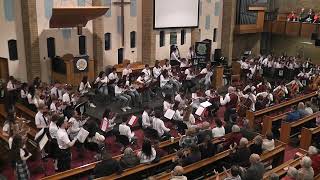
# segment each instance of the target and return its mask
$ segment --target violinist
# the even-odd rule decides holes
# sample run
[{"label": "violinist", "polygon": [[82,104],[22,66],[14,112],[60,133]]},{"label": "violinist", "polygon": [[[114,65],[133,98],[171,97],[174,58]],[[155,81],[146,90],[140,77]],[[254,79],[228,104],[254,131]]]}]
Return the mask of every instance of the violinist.
[{"label": "violinist", "polygon": [[101,71],[96,79],[94,83],[96,85],[99,92],[102,93],[107,96],[108,94],[108,85],[107,87],[109,80],[104,71]]},{"label": "violinist", "polygon": [[35,124],[36,126],[39,130],[43,128],[48,128],[49,126],[49,122],[50,124],[48,117],[46,117],[48,110],[45,106],[39,106],[38,111],[35,116]]},{"label": "violinist", "polygon": [[154,79],[157,79],[157,81],[159,77],[160,77],[162,69],[158,60],[156,60],[155,63],[155,65],[153,69],[153,73]]},{"label": "violinist", "polygon": [[53,96],[57,97],[57,98],[62,100],[63,92],[62,88],[63,89],[61,84],[57,82],[55,82],[53,87],[52,87],[50,91],[51,97]]},{"label": "violinist", "polygon": [[210,89],[206,91],[205,90],[205,94],[207,99],[212,105],[208,107],[210,112],[213,113],[210,115],[216,116],[216,114],[219,109],[220,102],[219,101],[220,99],[218,94],[215,90],[211,89]]},{"label": "violinist", "polygon": [[213,74],[211,65],[209,62],[206,67],[201,70],[200,74],[205,74],[205,76],[204,77],[200,79],[199,83],[204,85],[205,89],[209,89],[209,87],[210,87],[212,83],[211,82],[211,78]]},{"label": "violinist", "polygon": [[238,96],[234,87],[230,86],[228,89],[228,92],[223,99],[222,95],[220,98],[220,103],[223,107],[225,104],[226,108],[224,115],[224,118],[225,122],[229,122],[230,120],[230,116],[231,116],[234,111],[235,113],[236,108],[238,104]]},{"label": "violinist", "polygon": [[165,59],[165,63],[162,67],[162,71],[164,70],[168,70],[166,71],[171,72],[172,68],[171,64],[170,66],[170,61],[167,59]]},{"label": "violinist", "polygon": [[131,110],[131,107],[129,106],[131,102],[131,96],[127,95],[125,92],[125,85],[123,81],[120,81],[116,84],[115,89],[115,95],[121,102],[122,100],[121,110],[125,112],[128,110]]},{"label": "violinist", "polygon": [[141,96],[135,87],[131,84],[130,77],[128,76],[123,76],[123,81],[125,81],[125,91],[126,89],[125,93],[131,97],[133,106],[141,106],[142,104]]},{"label": "violinist", "polygon": [[72,114],[72,116],[68,121],[68,122],[70,125],[70,126],[67,131],[69,136],[71,139],[71,140],[75,139],[79,132],[81,128],[86,123],[89,118],[83,119],[82,118],[79,113],[78,111],[74,110]]},{"label": "violinist", "polygon": [[126,76],[130,76],[130,75],[132,72],[131,66],[129,62],[123,70],[122,73],[122,77]]},{"label": "violinist", "polygon": [[152,75],[151,70],[148,64],[146,64],[144,70],[143,68],[142,73],[144,73],[144,78],[143,76],[144,82],[148,83],[152,81]]},{"label": "violinist", "polygon": [[79,91],[82,95],[88,93],[91,88],[91,86],[88,80],[88,76],[83,76],[82,81],[80,83],[79,87]]},{"label": "violinist", "polygon": [[193,70],[193,68],[192,67],[188,67],[185,71],[185,81],[186,79],[185,84],[185,88],[189,90],[190,93],[191,91],[195,86],[197,84],[194,82],[194,78],[195,76]]},{"label": "violinist", "polygon": [[57,97],[53,96],[55,97],[52,97],[51,101],[52,99],[52,101],[50,105],[50,111],[57,112],[61,112],[63,110],[61,100],[57,99]]},{"label": "violinist", "polygon": [[166,70],[164,70],[160,76],[160,87],[163,91],[163,95],[165,96],[165,94],[169,94],[173,95],[174,93],[174,91],[172,83],[170,81],[169,74],[168,76],[168,71]]},{"label": "violinist", "polygon": [[72,93],[71,95],[72,91],[72,87],[71,86],[67,86],[66,88],[66,92],[63,94],[62,99],[63,103],[68,106],[72,106],[73,105],[73,101],[74,101],[72,98]]},{"label": "violinist", "polygon": [[136,85],[139,87],[136,88],[138,91],[143,93],[145,97],[147,102],[149,102],[151,98],[151,91],[149,87],[149,86],[152,81],[153,80],[148,77],[150,76],[145,76],[147,75],[143,72],[142,71],[136,81]]}]

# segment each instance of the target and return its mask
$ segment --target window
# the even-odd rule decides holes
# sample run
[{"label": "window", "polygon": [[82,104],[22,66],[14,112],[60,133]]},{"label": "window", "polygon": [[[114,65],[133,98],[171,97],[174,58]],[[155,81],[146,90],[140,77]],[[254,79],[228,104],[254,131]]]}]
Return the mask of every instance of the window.
[{"label": "window", "polygon": [[17,44],[17,41],[13,39],[9,40],[8,42],[9,58],[11,60],[18,60]]},{"label": "window", "polygon": [[86,36],[82,36],[84,35],[80,36],[79,37],[79,54],[81,55],[85,55],[86,53]]},{"label": "window", "polygon": [[137,32],[134,31],[130,32],[130,46],[131,48],[135,48],[136,46],[136,33]]},{"label": "window", "polygon": [[55,38],[51,37],[47,38],[47,49],[48,57],[52,58],[55,57],[56,53],[55,55]]},{"label": "window", "polygon": [[105,50],[110,50],[111,48],[111,33],[105,33]]},{"label": "window", "polygon": [[160,31],[160,47],[166,46],[165,45],[165,31]]},{"label": "window", "polygon": [[217,28],[214,28],[213,35],[213,42],[216,42],[217,30]]},{"label": "window", "polygon": [[185,30],[181,30],[181,45],[184,45],[185,44],[185,40],[186,32]]},{"label": "window", "polygon": [[119,49],[118,50],[118,64],[122,64],[123,62],[124,57],[123,50],[125,49],[121,48]]},{"label": "window", "polygon": [[172,45],[177,44],[177,33],[175,32],[170,32],[170,45]]}]

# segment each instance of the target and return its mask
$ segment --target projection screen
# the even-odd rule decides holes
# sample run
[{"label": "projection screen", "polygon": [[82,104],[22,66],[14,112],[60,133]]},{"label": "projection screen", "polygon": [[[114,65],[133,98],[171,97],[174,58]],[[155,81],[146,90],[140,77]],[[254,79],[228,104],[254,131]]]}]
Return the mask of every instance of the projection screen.
[{"label": "projection screen", "polygon": [[166,28],[175,28],[194,27],[198,27],[199,23],[199,0],[154,0],[154,27],[155,29]]}]

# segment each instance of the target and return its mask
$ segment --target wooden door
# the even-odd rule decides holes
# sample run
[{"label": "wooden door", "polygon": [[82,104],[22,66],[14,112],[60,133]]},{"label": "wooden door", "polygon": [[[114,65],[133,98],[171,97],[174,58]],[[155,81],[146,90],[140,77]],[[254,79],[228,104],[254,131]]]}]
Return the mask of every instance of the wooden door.
[{"label": "wooden door", "polygon": [[9,59],[0,57],[0,79],[5,80],[7,80],[9,76],[8,60]]}]

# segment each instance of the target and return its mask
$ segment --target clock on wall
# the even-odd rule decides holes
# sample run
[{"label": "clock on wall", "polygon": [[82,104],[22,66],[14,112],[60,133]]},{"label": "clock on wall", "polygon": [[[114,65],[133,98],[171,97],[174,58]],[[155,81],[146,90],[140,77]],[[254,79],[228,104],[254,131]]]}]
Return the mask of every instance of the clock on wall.
[{"label": "clock on wall", "polygon": [[88,64],[86,59],[81,58],[76,61],[76,66],[79,71],[83,71],[87,68]]}]

